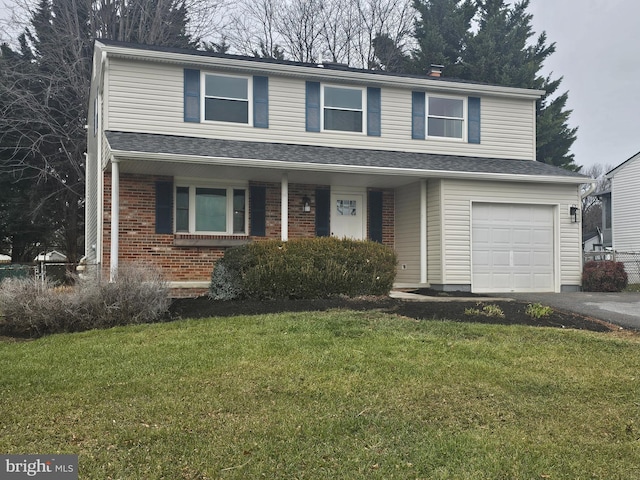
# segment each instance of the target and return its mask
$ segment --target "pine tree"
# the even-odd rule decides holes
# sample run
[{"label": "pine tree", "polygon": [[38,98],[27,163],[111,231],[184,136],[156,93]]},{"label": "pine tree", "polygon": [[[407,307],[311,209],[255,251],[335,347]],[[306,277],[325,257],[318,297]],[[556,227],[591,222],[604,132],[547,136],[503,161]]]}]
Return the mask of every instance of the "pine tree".
[{"label": "pine tree", "polygon": [[414,27],[415,29],[414,35],[418,45],[412,56],[412,72],[426,74],[432,64],[443,65],[448,76],[453,77],[459,76],[461,68],[460,62],[463,57],[467,42],[471,35],[470,31],[471,21],[476,13],[476,7],[471,0],[460,1],[456,0],[414,0],[414,7],[418,14]]},{"label": "pine tree", "polygon": [[537,161],[558,166],[573,171],[578,171],[582,168],[574,163],[574,155],[568,152],[576,139],[577,128],[569,128],[568,121],[572,110],[566,110],[566,103],[568,99],[568,91],[554,98],[553,97],[561,82],[562,78],[553,81],[547,76],[542,87],[546,92],[545,96],[537,102],[536,114],[537,122]]},{"label": "pine tree", "polygon": [[[562,79],[553,80],[549,77],[545,78],[539,74],[545,60],[555,52],[555,44],[548,45],[546,33],[540,34],[534,43],[529,43],[534,34],[531,24],[532,15],[527,12],[530,0],[523,0],[510,5],[503,0],[478,0],[478,31],[471,36],[468,31],[455,40],[455,36],[437,38],[447,40],[447,49],[437,42],[428,42],[419,36],[425,34],[424,30],[416,29],[419,45],[434,45],[434,58],[443,51],[455,52],[460,51],[459,61],[448,70],[444,69],[448,76],[456,76],[463,79],[504,86],[547,90],[546,94],[537,104],[537,160],[574,171],[579,169],[569,151],[576,138],[577,129],[567,126],[571,112],[565,109],[568,96],[567,92],[554,98]],[[459,15],[461,6],[455,1],[438,0],[453,5],[447,5],[455,19]],[[434,10],[429,13],[437,15],[430,22],[437,22],[443,15],[442,11]]]}]

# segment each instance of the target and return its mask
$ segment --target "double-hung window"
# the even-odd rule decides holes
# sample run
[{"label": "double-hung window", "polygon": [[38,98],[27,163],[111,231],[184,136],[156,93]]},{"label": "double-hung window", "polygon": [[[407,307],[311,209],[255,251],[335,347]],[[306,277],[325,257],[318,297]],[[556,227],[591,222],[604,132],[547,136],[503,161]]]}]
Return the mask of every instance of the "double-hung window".
[{"label": "double-hung window", "polygon": [[427,112],[427,137],[438,137],[450,139],[459,139],[463,141],[465,133],[465,100],[461,98],[434,96],[428,96],[426,108]]},{"label": "double-hung window", "polygon": [[223,186],[195,186],[177,186],[175,208],[176,232],[233,235],[245,235],[247,231],[247,189],[243,187]]},{"label": "double-hung window", "polygon": [[229,122],[243,124],[250,124],[251,120],[251,101],[250,97],[251,87],[251,79],[247,77],[243,77],[213,74],[203,74],[204,83],[203,108],[205,121],[212,121]]},{"label": "double-hung window", "polygon": [[350,132],[365,132],[364,94],[365,90],[360,88],[352,88],[324,85],[322,90],[323,96],[322,104],[323,106],[323,129]]}]

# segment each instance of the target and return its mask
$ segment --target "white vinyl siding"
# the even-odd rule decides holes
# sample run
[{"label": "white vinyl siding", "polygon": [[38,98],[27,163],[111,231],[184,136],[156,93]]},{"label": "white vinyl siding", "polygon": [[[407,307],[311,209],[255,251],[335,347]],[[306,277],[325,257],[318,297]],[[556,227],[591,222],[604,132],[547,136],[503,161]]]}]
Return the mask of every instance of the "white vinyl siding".
[{"label": "white vinyl siding", "polygon": [[441,250],[442,244],[442,219],[443,215],[441,197],[441,180],[429,180],[427,187],[427,279],[430,284],[443,284],[442,254]]},{"label": "white vinyl siding", "polygon": [[637,209],[640,202],[640,155],[634,159],[629,161],[614,173],[612,184],[612,241],[614,250],[626,252],[640,252],[640,224],[638,217]]},{"label": "white vinyl siding", "polygon": [[443,217],[442,222],[444,244],[442,249],[444,269],[443,284],[471,284],[471,210],[473,202],[547,205],[556,208],[557,213],[554,236],[556,263],[559,267],[556,283],[562,286],[575,286],[580,284],[582,264],[581,255],[581,224],[572,222],[569,215],[569,206],[579,204],[578,186],[558,184],[529,184],[501,182],[489,182],[442,180]]},{"label": "white vinyl siding", "polygon": [[[411,140],[411,89],[381,87],[381,137],[368,137],[364,143],[362,137],[349,132],[305,132],[305,83],[303,79],[271,76],[269,80],[269,129],[251,129],[251,141],[304,144],[351,148],[365,148],[387,150],[399,150],[428,153],[520,159],[535,159],[535,102],[531,100],[486,96],[482,96],[481,121],[481,144],[470,144],[463,142],[444,142],[440,139]],[[184,122],[183,101],[184,72],[180,66],[149,62],[135,62],[112,57],[109,64],[108,94],[109,99],[106,129],[125,131],[239,140],[247,140],[247,130],[238,128],[237,124]],[[216,73],[212,68],[206,72]],[[360,88],[367,85],[353,85]]]},{"label": "white vinyl siding", "polygon": [[420,283],[420,182],[397,189],[395,193],[395,248],[398,258],[397,275],[395,280],[396,284],[416,285]]}]

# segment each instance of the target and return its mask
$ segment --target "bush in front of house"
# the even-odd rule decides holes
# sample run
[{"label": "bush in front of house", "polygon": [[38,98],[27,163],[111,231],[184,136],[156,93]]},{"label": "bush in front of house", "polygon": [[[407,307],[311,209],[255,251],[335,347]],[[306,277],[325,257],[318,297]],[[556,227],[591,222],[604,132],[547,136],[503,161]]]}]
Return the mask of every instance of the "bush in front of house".
[{"label": "bush in front of house", "polygon": [[392,287],[396,271],[396,255],[391,248],[374,242],[323,237],[291,240],[287,242],[272,240],[257,242],[229,249],[217,263],[212,274],[210,297],[219,300],[228,300],[238,298],[278,299],[286,298],[295,299],[326,298],[336,296],[386,295]]},{"label": "bush in front of house", "polygon": [[168,287],[155,269],[134,265],[122,265],[119,269],[117,282],[112,283],[101,281],[94,277],[77,280],[74,286],[56,287],[52,282],[33,279],[8,279],[0,284],[0,310],[4,329],[11,333],[35,336],[39,336],[50,333],[71,332],[122,325],[155,322],[166,314],[170,303]]},{"label": "bush in front of house", "polygon": [[625,289],[628,283],[628,279],[622,262],[606,261],[591,261],[584,264],[582,279],[582,286],[584,291],[599,292],[619,292]]}]

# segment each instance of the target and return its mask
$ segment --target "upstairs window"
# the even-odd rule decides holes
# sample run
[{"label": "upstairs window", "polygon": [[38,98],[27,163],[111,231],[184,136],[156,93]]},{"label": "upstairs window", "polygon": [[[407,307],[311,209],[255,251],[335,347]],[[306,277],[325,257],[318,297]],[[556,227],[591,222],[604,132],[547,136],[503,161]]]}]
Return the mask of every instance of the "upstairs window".
[{"label": "upstairs window", "polygon": [[250,124],[250,79],[245,77],[229,76],[224,75],[204,74],[204,121],[212,121],[229,122],[243,124]]},{"label": "upstairs window", "polygon": [[427,137],[440,137],[450,139],[464,139],[465,126],[465,109],[464,100],[460,98],[429,96],[427,98]]},{"label": "upstairs window", "polygon": [[329,86],[324,86],[323,91],[323,130],[330,130],[362,133],[364,130],[364,89]]},{"label": "upstairs window", "polygon": [[245,235],[247,231],[246,227],[247,221],[246,209],[247,201],[247,188],[200,186],[177,186],[176,191],[175,214],[175,232],[236,235]]}]

